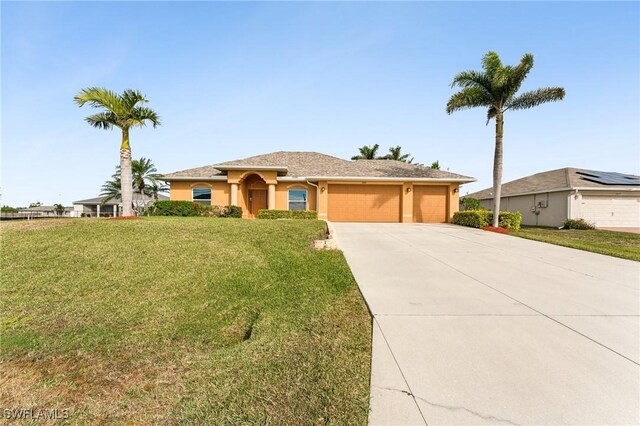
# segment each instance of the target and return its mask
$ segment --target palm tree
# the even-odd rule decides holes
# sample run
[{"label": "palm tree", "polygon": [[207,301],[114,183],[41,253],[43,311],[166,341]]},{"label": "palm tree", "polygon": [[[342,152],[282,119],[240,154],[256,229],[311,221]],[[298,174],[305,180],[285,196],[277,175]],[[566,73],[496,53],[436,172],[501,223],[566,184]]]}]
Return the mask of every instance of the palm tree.
[{"label": "palm tree", "polygon": [[398,144],[398,146],[389,148],[389,153],[380,159],[384,159],[393,160],[409,163],[413,162],[413,158],[409,159],[409,158],[411,154],[408,153],[404,154],[401,152],[402,148]]},{"label": "palm tree", "polygon": [[433,161],[430,167],[431,169],[440,170],[439,160]]},{"label": "palm tree", "polygon": [[454,77],[451,87],[459,86],[463,89],[454,94],[447,103],[446,109],[447,115],[459,110],[477,107],[487,107],[487,125],[492,118],[496,120],[494,161],[493,168],[493,226],[498,227],[499,217],[503,160],[503,137],[504,113],[509,110],[519,110],[532,108],[543,103],[562,100],[566,94],[564,88],[558,87],[551,87],[541,88],[515,96],[534,64],[533,55],[525,54],[517,66],[504,66],[496,52],[490,51],[484,57],[482,61],[483,71],[463,71]]},{"label": "palm tree", "polygon": [[[169,187],[158,179],[162,176],[158,174],[153,162],[149,159],[142,157],[138,160],[132,160],[132,185],[134,193],[146,195],[158,200],[158,193],[168,191]],[[121,165],[116,166],[116,172],[112,175],[111,179],[106,181],[102,187],[103,204],[121,194],[121,181],[120,177]]]},{"label": "palm tree", "polygon": [[100,87],[90,87],[81,90],[73,99],[81,107],[87,103],[92,107],[104,109],[103,111],[86,117],[86,121],[95,128],[104,129],[111,129],[115,126],[122,130],[122,139],[120,149],[120,169],[121,191],[124,216],[133,216],[133,189],[129,133],[130,127],[144,127],[149,121],[155,129],[160,123],[160,119],[156,112],[139,104],[148,102],[142,93],[136,90],[127,89],[121,94]]},{"label": "palm tree", "polygon": [[360,154],[355,156],[351,157],[351,160],[356,160],[365,159],[369,160],[378,159],[377,154],[378,148],[379,150],[379,145],[377,144],[372,145],[374,146],[366,146],[366,145],[360,148],[359,149]]}]

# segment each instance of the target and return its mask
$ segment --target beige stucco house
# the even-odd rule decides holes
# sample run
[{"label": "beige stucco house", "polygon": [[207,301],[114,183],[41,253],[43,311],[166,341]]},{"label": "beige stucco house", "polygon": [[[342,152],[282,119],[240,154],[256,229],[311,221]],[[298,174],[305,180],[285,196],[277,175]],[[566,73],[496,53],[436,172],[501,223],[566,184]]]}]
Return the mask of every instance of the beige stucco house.
[{"label": "beige stucco house", "polygon": [[[640,227],[640,176],[610,172],[605,172],[574,168],[564,168],[536,174],[502,184],[501,210],[520,211],[523,217],[522,224],[530,225],[557,227],[562,225],[566,219],[577,219],[582,218],[594,223],[597,227],[618,228],[631,228]],[[481,191],[466,195],[480,200],[484,208],[492,209],[492,187]]]},{"label": "beige stucco house", "polygon": [[391,160],[363,160],[351,161],[315,152],[276,152],[237,160],[165,174],[163,179],[170,183],[170,200],[185,200],[214,205],[236,205],[242,208],[244,218],[254,218],[260,209],[297,210],[317,210],[319,218],[333,221],[366,222],[449,222],[458,207],[459,186],[464,183],[473,182],[473,178],[417,165]]}]

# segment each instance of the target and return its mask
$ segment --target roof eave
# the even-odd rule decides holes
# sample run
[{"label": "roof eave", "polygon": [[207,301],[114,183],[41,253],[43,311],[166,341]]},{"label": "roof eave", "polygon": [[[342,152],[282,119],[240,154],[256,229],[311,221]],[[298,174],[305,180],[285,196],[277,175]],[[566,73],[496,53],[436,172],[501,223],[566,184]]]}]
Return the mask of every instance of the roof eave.
[{"label": "roof eave", "polygon": [[[501,198],[532,195],[546,193],[557,192],[572,191],[576,190],[583,191],[600,191],[633,192],[640,191],[640,187],[625,188],[623,187],[603,187],[605,188],[597,187],[566,187],[564,188],[553,189],[547,190],[542,190],[525,192],[506,194],[502,194]],[[493,199],[493,196],[474,197],[474,194],[469,194],[460,198],[471,197],[481,200]]]},{"label": "roof eave", "polygon": [[248,165],[213,165],[214,168],[221,171],[237,170],[258,171],[268,171],[287,172],[289,167],[283,166],[270,166]]},{"label": "roof eave", "polygon": [[193,176],[179,176],[175,177],[169,176],[163,176],[157,179],[165,181],[199,181],[227,181],[227,176],[222,175],[220,176],[201,177]]},{"label": "roof eave", "polygon": [[380,177],[358,176],[309,176],[307,177],[278,177],[278,180],[287,181],[296,179],[303,180],[310,180],[317,181],[321,180],[334,181],[352,181],[359,182],[364,181],[387,182],[447,182],[466,183],[475,182],[477,179],[469,178],[435,178],[413,177]]}]

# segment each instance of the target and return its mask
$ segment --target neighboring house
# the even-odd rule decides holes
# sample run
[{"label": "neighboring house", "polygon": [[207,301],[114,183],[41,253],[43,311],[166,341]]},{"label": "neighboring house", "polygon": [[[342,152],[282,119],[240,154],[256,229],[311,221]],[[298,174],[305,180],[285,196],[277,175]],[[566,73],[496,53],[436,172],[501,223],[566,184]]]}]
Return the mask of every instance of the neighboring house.
[{"label": "neighboring house", "polygon": [[53,217],[69,217],[72,215],[73,209],[72,207],[65,207],[64,212],[60,213],[56,212],[55,206],[36,206],[38,207],[23,208],[19,208],[18,212],[10,213],[2,213],[2,218],[24,218]]},{"label": "neighboring house", "polygon": [[[102,201],[105,197],[96,197],[89,199],[81,200],[73,202],[73,217],[114,217],[122,215],[122,202],[120,197],[116,197],[103,203]],[[142,196],[138,193],[134,193],[134,204],[143,207],[154,201],[153,198],[142,194]],[[158,200],[167,200],[170,198],[164,195],[159,195]]]},{"label": "neighboring house", "polygon": [[416,165],[392,160],[364,160],[350,161],[315,152],[276,152],[167,174],[162,178],[170,183],[170,200],[188,200],[204,204],[241,206],[245,218],[254,218],[260,209],[297,210],[317,210],[319,218],[334,221],[365,222],[449,222],[458,207],[459,184],[475,181],[469,177]]},{"label": "neighboring house", "polygon": [[[523,224],[554,227],[561,226],[565,220],[582,218],[594,223],[598,227],[640,227],[640,176],[573,168],[562,168],[532,175],[506,183],[502,185],[501,210],[520,211],[523,217]],[[466,195],[480,200],[484,208],[492,209],[492,187],[481,191]]]}]

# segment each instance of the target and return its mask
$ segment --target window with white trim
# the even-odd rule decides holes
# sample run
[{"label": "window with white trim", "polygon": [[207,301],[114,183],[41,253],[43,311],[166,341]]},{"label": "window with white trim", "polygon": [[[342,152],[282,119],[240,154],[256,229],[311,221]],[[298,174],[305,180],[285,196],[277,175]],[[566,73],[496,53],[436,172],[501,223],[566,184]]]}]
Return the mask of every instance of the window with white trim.
[{"label": "window with white trim", "polygon": [[192,201],[200,204],[207,205],[211,205],[212,196],[212,192],[211,188],[192,188]]},{"label": "window with white trim", "polygon": [[307,189],[290,189],[288,192],[288,210],[307,210]]}]

